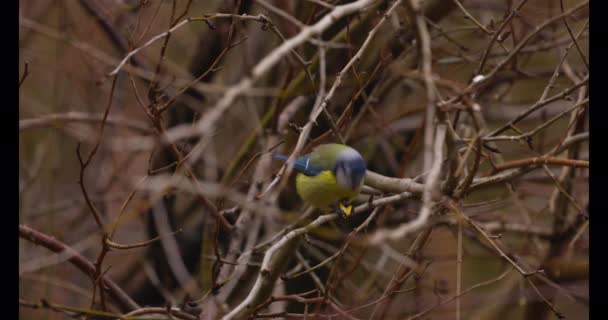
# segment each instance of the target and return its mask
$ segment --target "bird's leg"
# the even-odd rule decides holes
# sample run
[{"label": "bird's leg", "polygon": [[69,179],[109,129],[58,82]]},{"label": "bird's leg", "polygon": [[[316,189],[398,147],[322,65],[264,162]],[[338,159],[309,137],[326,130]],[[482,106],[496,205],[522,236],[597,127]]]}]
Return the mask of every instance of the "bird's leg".
[{"label": "bird's leg", "polygon": [[348,204],[342,203],[344,202],[339,202],[339,210],[340,208],[342,218],[346,218],[351,215],[352,211],[352,205],[347,203]]},{"label": "bird's leg", "polygon": [[341,218],[346,219],[352,212],[352,205],[347,202],[347,200],[342,200],[334,204],[330,205],[331,210],[337,214],[340,215]]}]

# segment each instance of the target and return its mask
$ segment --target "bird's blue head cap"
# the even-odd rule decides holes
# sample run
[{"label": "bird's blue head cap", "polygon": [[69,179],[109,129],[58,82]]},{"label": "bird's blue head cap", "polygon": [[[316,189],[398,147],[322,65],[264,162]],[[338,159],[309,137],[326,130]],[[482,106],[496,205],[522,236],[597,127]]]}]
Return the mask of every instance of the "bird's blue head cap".
[{"label": "bird's blue head cap", "polygon": [[363,157],[355,150],[350,148],[340,151],[337,156],[333,172],[339,185],[355,190],[361,186],[366,172],[366,165]]}]

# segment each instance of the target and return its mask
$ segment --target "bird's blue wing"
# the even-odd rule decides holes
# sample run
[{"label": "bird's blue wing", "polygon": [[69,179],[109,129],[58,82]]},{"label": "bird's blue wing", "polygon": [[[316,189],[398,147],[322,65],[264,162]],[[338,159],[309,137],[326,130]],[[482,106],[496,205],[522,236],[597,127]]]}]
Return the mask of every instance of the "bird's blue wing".
[{"label": "bird's blue wing", "polygon": [[[310,154],[307,154],[296,159],[294,165],[294,169],[308,176],[315,176],[322,172],[322,169],[318,168],[311,164],[310,158]],[[272,157],[279,160],[287,161],[288,156],[280,154],[273,154]]]}]

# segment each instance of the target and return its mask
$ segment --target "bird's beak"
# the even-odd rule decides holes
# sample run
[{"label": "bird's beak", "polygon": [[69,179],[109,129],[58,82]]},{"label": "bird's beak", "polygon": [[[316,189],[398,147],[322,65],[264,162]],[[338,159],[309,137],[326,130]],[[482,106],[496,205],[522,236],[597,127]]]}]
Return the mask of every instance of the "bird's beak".
[{"label": "bird's beak", "polygon": [[345,206],[344,204],[340,203],[339,204],[339,209],[341,210],[343,217],[347,217],[351,214],[352,210],[352,205],[349,205]]}]

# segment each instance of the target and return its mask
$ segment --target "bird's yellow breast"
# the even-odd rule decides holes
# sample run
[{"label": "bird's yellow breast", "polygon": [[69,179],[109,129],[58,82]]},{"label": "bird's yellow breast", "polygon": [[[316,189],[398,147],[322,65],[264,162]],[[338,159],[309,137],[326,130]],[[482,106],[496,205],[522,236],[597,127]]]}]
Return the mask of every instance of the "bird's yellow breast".
[{"label": "bird's yellow breast", "polygon": [[353,190],[340,186],[337,182],[335,177],[331,171],[324,171],[316,176],[307,176],[298,172],[296,179],[296,188],[298,193],[304,202],[318,208],[325,209],[343,199],[353,199],[359,192],[359,187],[357,190]]}]

